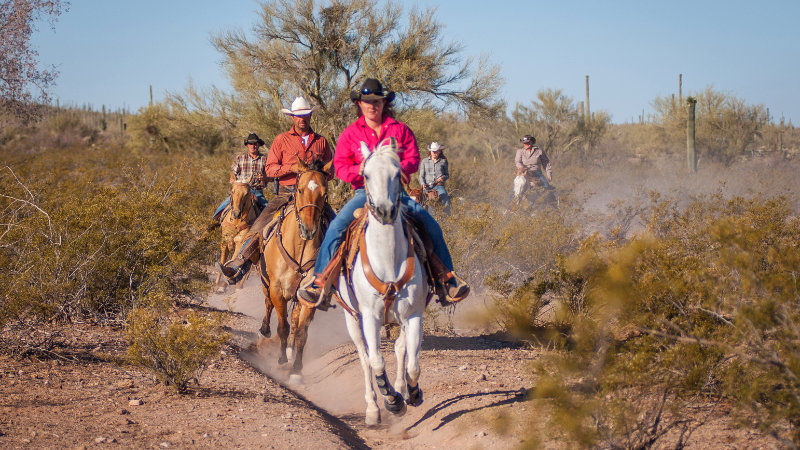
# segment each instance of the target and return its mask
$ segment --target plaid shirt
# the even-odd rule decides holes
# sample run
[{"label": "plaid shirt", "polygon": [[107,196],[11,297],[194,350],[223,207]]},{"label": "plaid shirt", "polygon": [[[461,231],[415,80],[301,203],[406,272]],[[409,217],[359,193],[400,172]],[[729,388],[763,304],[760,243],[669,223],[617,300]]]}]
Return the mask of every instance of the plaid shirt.
[{"label": "plaid shirt", "polygon": [[427,185],[431,186],[441,177],[443,182],[449,178],[448,164],[447,159],[441,157],[436,161],[429,157],[422,160],[419,175],[419,180],[421,185]]},{"label": "plaid shirt", "polygon": [[[265,167],[266,158],[259,152],[257,157],[253,158],[246,152],[241,154],[237,155],[231,167],[231,171],[235,181],[239,182],[248,183],[252,189],[264,189],[266,180]],[[256,174],[262,174],[260,181]]]}]

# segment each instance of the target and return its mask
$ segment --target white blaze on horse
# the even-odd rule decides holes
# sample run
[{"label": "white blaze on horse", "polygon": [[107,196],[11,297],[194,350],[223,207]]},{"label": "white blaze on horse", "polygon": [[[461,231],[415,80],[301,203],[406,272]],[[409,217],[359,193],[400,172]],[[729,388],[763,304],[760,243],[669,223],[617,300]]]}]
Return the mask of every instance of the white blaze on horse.
[{"label": "white blaze on horse", "polygon": [[[413,246],[404,225],[400,199],[402,190],[400,161],[396,139],[384,140],[372,154],[365,144],[361,143],[361,152],[365,159],[362,166],[367,199],[368,218],[364,236],[355,259],[349,287],[346,273],[341,274],[338,285],[342,299],[353,313],[345,313],[347,329],[357,349],[364,375],[367,424],[374,425],[380,421],[380,413],[373,385],[373,375],[388,411],[399,416],[406,412],[406,404],[417,406],[422,403],[422,392],[417,384],[420,374],[419,356],[422,338],[422,324],[428,290],[422,267],[413,250]],[[395,354],[397,361],[397,371],[394,387],[389,382],[385,369],[385,362],[380,350],[381,328],[386,323],[400,324],[400,333],[395,342]]]}]

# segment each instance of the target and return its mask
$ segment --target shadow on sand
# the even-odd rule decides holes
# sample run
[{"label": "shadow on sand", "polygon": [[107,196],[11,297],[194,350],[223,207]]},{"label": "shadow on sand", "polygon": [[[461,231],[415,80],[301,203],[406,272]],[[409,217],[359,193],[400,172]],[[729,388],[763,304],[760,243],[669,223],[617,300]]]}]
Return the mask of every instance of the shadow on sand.
[{"label": "shadow on sand", "polygon": [[461,401],[471,398],[483,397],[496,400],[491,403],[474,408],[458,410],[443,417],[433,431],[437,430],[463,415],[484,409],[526,401],[530,389],[522,389],[518,390],[500,390],[483,393],[475,393],[459,395],[445,400],[439,403],[430,409],[416,422],[406,429],[410,430],[424,422],[443,409],[456,405]]}]

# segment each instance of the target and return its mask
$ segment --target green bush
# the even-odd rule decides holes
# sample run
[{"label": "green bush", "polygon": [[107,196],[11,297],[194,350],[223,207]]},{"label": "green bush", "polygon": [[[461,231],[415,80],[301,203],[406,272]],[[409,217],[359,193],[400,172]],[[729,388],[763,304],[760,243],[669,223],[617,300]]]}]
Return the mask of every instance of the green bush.
[{"label": "green bush", "polygon": [[185,393],[189,381],[200,376],[210,358],[219,352],[222,345],[229,339],[229,335],[221,330],[219,317],[211,318],[190,311],[185,317],[174,316],[166,317],[154,309],[136,308],[128,316],[126,333],[128,344],[128,355],[131,362],[149,369],[166,385],[172,385],[178,392]]},{"label": "green bush", "polygon": [[[736,402],[739,419],[793,445],[800,443],[800,286],[799,274],[800,220],[790,214],[787,198],[735,198],[728,200],[716,195],[697,199],[684,208],[671,201],[654,201],[648,233],[630,242],[589,239],[557,272],[584,283],[586,315],[578,315],[567,338],[571,345],[537,370],[542,377],[536,395],[553,401],[553,422],[570,438],[581,445],[649,446],[673,429],[684,438],[701,422],[687,412],[686,405],[724,400]],[[552,277],[541,282],[563,287],[564,282]]]},{"label": "green bush", "polygon": [[131,308],[146,305],[154,298],[178,298],[196,296],[207,289],[206,265],[211,262],[215,242],[197,240],[196,236],[209,217],[218,197],[209,188],[214,174],[205,167],[208,161],[183,157],[166,158],[149,155],[123,155],[116,149],[97,149],[45,150],[41,157],[23,160],[9,153],[8,164],[0,174],[0,213],[6,226],[0,242],[0,327],[12,320],[25,324],[29,320],[88,320],[98,323],[120,323]]}]

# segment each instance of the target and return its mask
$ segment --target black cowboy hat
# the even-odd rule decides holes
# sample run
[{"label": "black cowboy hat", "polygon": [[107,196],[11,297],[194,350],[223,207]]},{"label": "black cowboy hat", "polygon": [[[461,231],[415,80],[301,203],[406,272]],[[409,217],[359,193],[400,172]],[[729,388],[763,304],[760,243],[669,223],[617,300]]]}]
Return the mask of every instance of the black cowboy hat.
[{"label": "black cowboy hat", "polygon": [[246,145],[252,143],[256,143],[260,146],[266,145],[265,144],[265,142],[261,139],[259,138],[257,134],[253,133],[250,133],[246,139],[245,138],[244,145]]},{"label": "black cowboy hat", "polygon": [[386,102],[391,102],[395,97],[395,92],[385,89],[377,79],[367,78],[363,83],[358,91],[351,91],[350,97],[352,101],[365,100],[385,99]]},{"label": "black cowboy hat", "polygon": [[534,144],[536,141],[534,137],[530,135],[525,135],[519,140],[524,143],[529,143]]}]

